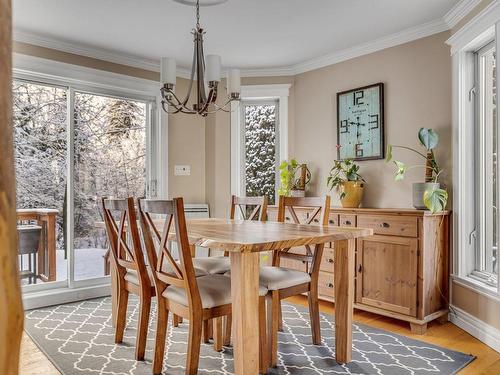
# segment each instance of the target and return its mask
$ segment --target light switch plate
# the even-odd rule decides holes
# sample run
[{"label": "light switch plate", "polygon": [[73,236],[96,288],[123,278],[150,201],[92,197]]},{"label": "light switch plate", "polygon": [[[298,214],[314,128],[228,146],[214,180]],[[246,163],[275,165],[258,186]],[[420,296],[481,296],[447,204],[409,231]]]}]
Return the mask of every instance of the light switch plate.
[{"label": "light switch plate", "polygon": [[190,174],[190,165],[175,165],[174,168],[174,175],[177,176],[189,176]]}]

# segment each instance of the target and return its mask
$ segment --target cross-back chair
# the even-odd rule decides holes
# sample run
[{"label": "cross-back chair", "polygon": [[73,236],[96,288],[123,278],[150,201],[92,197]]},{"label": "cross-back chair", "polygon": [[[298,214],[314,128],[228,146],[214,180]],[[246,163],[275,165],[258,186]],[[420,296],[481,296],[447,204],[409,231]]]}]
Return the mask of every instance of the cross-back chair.
[{"label": "cross-back chair", "polygon": [[115,320],[115,343],[122,343],[125,326],[129,293],[139,296],[139,314],[136,341],[135,360],[143,360],[145,351],[150,313],[151,299],[155,292],[145,263],[138,230],[136,213],[133,198],[129,197],[125,199],[110,199],[102,198],[101,203],[107,235],[110,246],[111,260],[115,269],[116,285],[116,294],[114,298],[116,307]]},{"label": "cross-back chair", "polygon": [[[267,305],[268,309],[267,315],[268,321],[268,344],[270,352],[271,366],[277,366],[278,331],[281,324],[281,300],[296,295],[307,293],[309,305],[309,313],[311,322],[312,340],[314,344],[321,344],[318,293],[318,279],[324,244],[312,246],[306,245],[302,252],[295,248],[281,250],[273,253],[272,266],[261,267],[260,274],[260,283],[269,290]],[[328,225],[328,221],[330,206],[330,196],[322,197],[289,197],[279,196],[278,222],[285,222],[286,210],[290,213],[293,222],[297,224],[314,225]],[[279,267],[281,258],[289,258],[307,263],[306,272]],[[296,207],[306,207],[315,209],[305,220],[301,221],[295,210]]]},{"label": "cross-back chair", "polygon": [[[196,374],[198,368],[203,322],[231,314],[231,289],[230,280],[227,276],[216,274],[204,276],[196,278],[187,232],[183,202],[182,198],[175,198],[171,201],[163,200],[138,200],[139,218],[143,234],[144,243],[149,262],[152,268],[153,279],[156,290],[158,312],[157,313],[156,339],[153,363],[153,374],[161,374],[164,354],[168,316],[169,312],[189,320],[189,327],[188,350],[186,361],[186,374]],[[261,368],[267,368],[266,350],[265,305],[265,297],[267,290],[261,287],[259,291],[261,303],[261,354],[260,358]],[[170,238],[178,244],[179,262],[174,259],[168,245],[172,227],[175,227],[175,238]],[[151,215],[164,215],[160,221],[152,219]]]}]

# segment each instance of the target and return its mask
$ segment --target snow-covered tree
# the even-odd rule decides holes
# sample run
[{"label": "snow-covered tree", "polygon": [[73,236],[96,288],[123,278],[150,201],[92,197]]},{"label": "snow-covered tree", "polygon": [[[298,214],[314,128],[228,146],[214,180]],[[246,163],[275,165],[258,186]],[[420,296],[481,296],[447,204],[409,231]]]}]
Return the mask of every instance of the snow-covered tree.
[{"label": "snow-covered tree", "polygon": [[257,196],[268,195],[270,203],[274,203],[275,197],[276,175],[276,105],[245,105],[245,139],[246,161],[246,192],[248,196]]}]

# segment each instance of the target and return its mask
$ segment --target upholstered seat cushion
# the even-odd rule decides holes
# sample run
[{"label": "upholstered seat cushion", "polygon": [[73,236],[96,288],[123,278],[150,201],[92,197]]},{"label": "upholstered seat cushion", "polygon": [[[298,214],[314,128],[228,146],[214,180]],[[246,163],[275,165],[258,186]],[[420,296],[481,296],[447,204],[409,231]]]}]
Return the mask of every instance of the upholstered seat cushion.
[{"label": "upholstered seat cushion", "polygon": [[[128,269],[124,277],[126,281],[139,285],[139,279],[138,281],[137,271],[129,269]],[[199,277],[208,275],[208,273],[201,269],[195,266],[195,277]],[[168,273],[174,273],[172,267],[165,262],[163,266],[164,271]],[[151,274],[149,266],[147,266],[148,274],[149,277],[152,284],[152,286],[154,282],[152,274]]]},{"label": "upholstered seat cushion", "polygon": [[[222,275],[208,275],[196,278],[196,281],[198,286],[202,304],[202,307],[206,309],[224,305],[231,303],[231,282],[229,277]],[[185,289],[174,286],[169,286],[162,294],[164,297],[188,307],[188,299]],[[261,286],[259,289],[259,295],[264,297],[267,293],[267,289]]]},{"label": "upholstered seat cushion", "polygon": [[265,287],[269,290],[276,290],[283,289],[297,285],[303,284],[311,281],[311,277],[308,273],[296,270],[280,267],[264,266],[260,268],[260,284]]},{"label": "upholstered seat cushion", "polygon": [[207,257],[193,258],[193,265],[197,268],[204,271],[208,274],[212,275],[213,274],[223,274],[230,270],[230,258],[223,256],[214,256],[212,257]]}]

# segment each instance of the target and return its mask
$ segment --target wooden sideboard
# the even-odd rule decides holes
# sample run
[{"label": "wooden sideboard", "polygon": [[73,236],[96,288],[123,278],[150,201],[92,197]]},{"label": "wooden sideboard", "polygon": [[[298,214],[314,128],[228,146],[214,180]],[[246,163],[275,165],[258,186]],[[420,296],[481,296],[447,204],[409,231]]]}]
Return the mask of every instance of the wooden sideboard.
[{"label": "wooden sideboard", "polygon": [[[428,322],[438,318],[446,320],[448,312],[449,240],[450,215],[448,211],[435,214],[423,210],[405,209],[379,209],[361,208],[355,209],[331,208],[329,220],[330,225],[339,226],[350,226],[374,229],[374,235],[366,238],[357,240],[355,269],[355,308],[403,320],[409,322],[413,333],[423,334],[426,330]],[[330,245],[324,249],[319,280],[319,298],[334,302],[334,252]],[[302,270],[306,270],[306,264],[293,259],[282,259],[281,266]],[[268,209],[268,220],[277,220],[277,207],[271,205]],[[299,208],[295,210],[300,218],[307,218],[313,209]],[[286,221],[292,221],[287,212]]]}]

